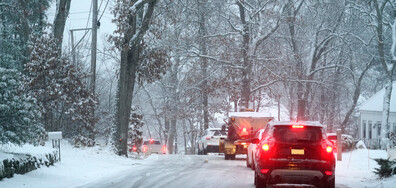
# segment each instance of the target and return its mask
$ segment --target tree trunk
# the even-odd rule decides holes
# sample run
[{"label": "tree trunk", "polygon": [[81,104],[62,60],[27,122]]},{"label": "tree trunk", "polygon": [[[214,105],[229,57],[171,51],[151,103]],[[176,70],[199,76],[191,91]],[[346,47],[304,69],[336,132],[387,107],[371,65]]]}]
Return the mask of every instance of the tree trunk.
[{"label": "tree trunk", "polygon": [[241,98],[242,106],[243,106],[247,109],[249,108],[249,104],[251,91],[250,82],[250,75],[252,71],[252,66],[248,56],[249,47],[250,39],[249,26],[247,22],[246,21],[245,13],[245,9],[243,5],[242,5],[240,1],[236,1],[239,8],[240,18],[241,21],[243,26],[243,31],[242,54],[243,58],[242,67],[243,65],[242,74],[242,85]]},{"label": "tree trunk", "polygon": [[[208,77],[207,73],[208,65],[208,59],[204,57],[201,57],[201,64],[202,74],[203,80],[201,86],[201,90],[202,100],[203,110],[204,130],[208,129],[209,125],[208,96],[208,80],[207,82]],[[202,0],[198,3],[199,17],[199,42],[201,54],[205,56],[208,54],[207,47],[207,37],[206,39],[207,31],[206,25],[205,10],[206,10],[205,5],[207,2],[207,0]]]},{"label": "tree trunk", "polygon": [[56,14],[54,19],[53,28],[53,32],[54,36],[58,41],[58,48],[60,53],[58,54],[61,54],[62,50],[63,35],[66,21],[69,14],[71,0],[58,0],[56,6]]},{"label": "tree trunk", "polygon": [[131,109],[132,101],[132,95],[133,93],[137,67],[138,61],[138,48],[137,46],[130,49],[124,49],[121,53],[120,80],[119,78],[117,97],[117,102],[116,125],[117,125],[116,134],[117,135],[115,143],[117,143],[118,155],[123,155],[127,156],[127,147],[128,129]]}]

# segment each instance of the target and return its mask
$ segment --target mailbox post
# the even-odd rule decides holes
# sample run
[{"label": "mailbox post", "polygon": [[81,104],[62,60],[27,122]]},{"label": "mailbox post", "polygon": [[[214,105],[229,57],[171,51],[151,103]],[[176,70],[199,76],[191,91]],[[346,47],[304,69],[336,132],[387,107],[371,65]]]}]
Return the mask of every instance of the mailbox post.
[{"label": "mailbox post", "polygon": [[342,138],[341,129],[337,129],[337,147],[336,145],[337,149],[337,159],[338,161],[342,161]]},{"label": "mailbox post", "polygon": [[61,161],[60,145],[60,141],[62,138],[62,132],[48,132],[48,136],[49,140],[53,141],[52,142],[52,146],[53,148],[57,148],[58,150],[59,157],[59,161]]}]

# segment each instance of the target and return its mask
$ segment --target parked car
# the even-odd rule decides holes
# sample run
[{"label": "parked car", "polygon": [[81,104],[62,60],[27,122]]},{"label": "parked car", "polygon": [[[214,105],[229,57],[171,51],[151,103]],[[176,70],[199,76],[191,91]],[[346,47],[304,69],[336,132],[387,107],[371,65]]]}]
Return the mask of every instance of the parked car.
[{"label": "parked car", "polygon": [[[247,167],[250,167],[253,171],[255,166],[254,164],[254,161],[255,153],[257,149],[258,145],[257,143],[252,143],[248,146],[247,150],[247,154],[246,163]],[[264,129],[259,129],[261,130],[258,130],[254,137],[260,140],[263,138]]]},{"label": "parked car", "polygon": [[226,130],[222,130],[221,128],[209,128],[205,130],[204,134],[198,141],[198,154],[201,155],[205,155],[208,153],[218,153],[219,151],[219,143],[220,139],[223,139],[227,137],[227,133]]},{"label": "parked car", "polygon": [[270,122],[265,131],[267,133],[261,141],[255,137],[254,142],[259,145],[255,155],[255,173],[254,182],[257,187],[266,187],[267,184],[282,184],[286,183],[299,184],[310,184],[318,187],[331,188],[335,188],[335,156],[333,150],[333,145],[327,138],[325,131],[325,127],[318,122],[294,122],[286,121],[284,122]]},{"label": "parked car", "polygon": [[166,150],[167,151],[166,145],[162,145],[161,142],[156,140],[151,139],[147,141],[144,141],[142,146],[141,151],[146,154],[150,154],[154,153],[161,154],[166,154]]}]

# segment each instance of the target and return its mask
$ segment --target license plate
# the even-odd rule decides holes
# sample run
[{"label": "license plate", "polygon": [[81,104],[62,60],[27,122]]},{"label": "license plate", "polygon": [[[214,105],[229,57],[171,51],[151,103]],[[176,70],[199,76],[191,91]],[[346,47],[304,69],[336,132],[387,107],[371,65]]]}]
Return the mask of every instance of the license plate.
[{"label": "license plate", "polygon": [[294,155],[304,155],[304,149],[291,149],[291,154]]}]

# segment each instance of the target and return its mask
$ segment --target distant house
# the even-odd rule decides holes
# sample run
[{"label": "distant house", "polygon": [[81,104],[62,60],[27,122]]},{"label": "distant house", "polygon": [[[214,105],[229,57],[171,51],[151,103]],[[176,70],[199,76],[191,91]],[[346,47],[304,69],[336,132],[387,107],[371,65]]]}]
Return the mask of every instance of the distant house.
[{"label": "distant house", "polygon": [[[359,138],[365,142],[367,146],[372,147],[378,147],[380,143],[381,126],[383,105],[383,101],[384,97],[385,89],[382,89],[373,96],[363,103],[359,110],[360,114],[359,127]],[[390,126],[389,130],[396,133],[396,82],[394,82],[393,85],[391,100],[390,105],[390,111],[389,120]]]}]

